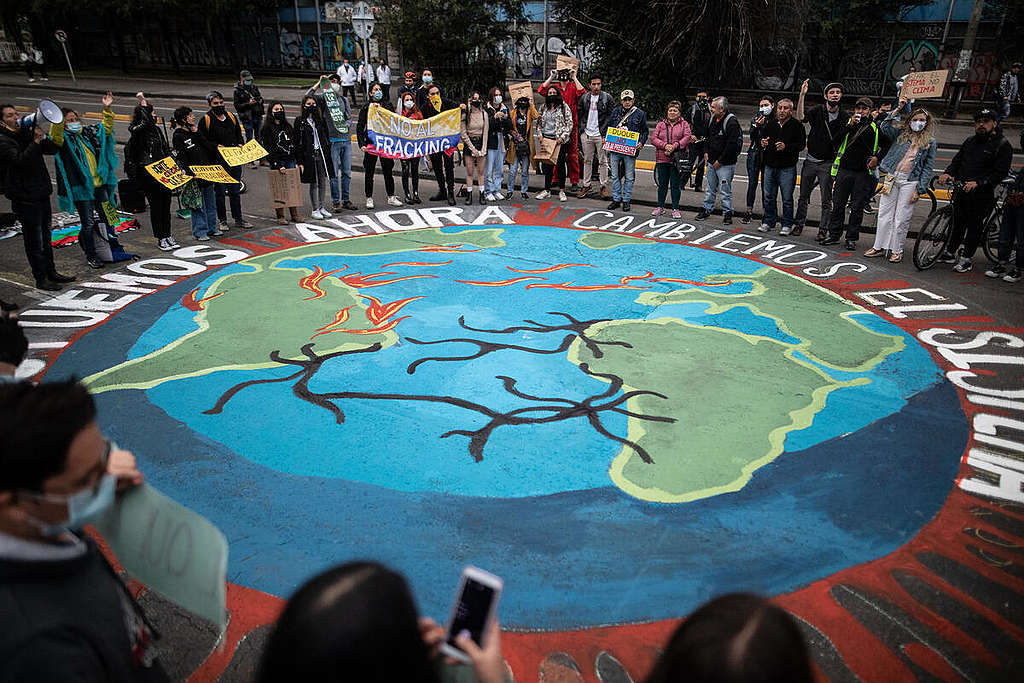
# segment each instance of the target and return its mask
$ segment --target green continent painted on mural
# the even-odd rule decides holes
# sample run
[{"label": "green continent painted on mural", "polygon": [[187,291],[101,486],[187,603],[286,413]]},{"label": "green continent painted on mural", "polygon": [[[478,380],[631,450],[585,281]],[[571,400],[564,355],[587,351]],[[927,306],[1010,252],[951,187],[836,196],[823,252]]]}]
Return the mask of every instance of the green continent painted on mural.
[{"label": "green continent painted on mural", "polygon": [[[360,295],[359,287],[346,284],[338,278],[371,274],[342,272],[316,280],[316,256],[373,255],[412,252],[420,261],[430,253],[416,253],[419,249],[456,244],[484,248],[502,247],[501,229],[490,228],[444,233],[438,229],[359,237],[286,249],[247,259],[242,264],[251,268],[249,272],[228,274],[212,283],[200,296],[205,300],[193,318],[199,327],[157,350],[95,374],[83,380],[93,393],[122,389],[148,389],[168,381],[220,371],[280,367],[269,355],[278,350],[283,358],[302,358],[302,346],[313,343],[319,355],[380,344],[383,349],[397,342],[397,334],[387,328],[387,321],[374,322],[367,299]],[[281,266],[282,262],[304,260],[313,265]],[[392,276],[383,273],[367,282],[381,282]],[[358,334],[330,331],[344,328],[364,331]],[[377,290],[367,287],[365,294],[373,295]],[[425,277],[425,271],[415,271],[418,277]],[[326,326],[327,333],[314,336]],[[299,283],[306,279],[306,289]],[[323,295],[315,296],[318,287]],[[365,333],[378,328],[381,332]]]},{"label": "green continent painted on mural", "polygon": [[625,381],[624,392],[635,386],[669,397],[639,396],[629,401],[629,410],[640,415],[654,410],[677,418],[673,423],[642,421],[630,417],[628,439],[642,447],[654,462],[647,462],[633,449],[625,446],[610,468],[611,480],[625,492],[645,500],[669,503],[685,502],[741,489],[756,470],[782,454],[787,433],[808,427],[825,405],[828,394],[838,388],[868,384],[868,377],[839,382],[813,363],[799,357],[800,353],[824,366],[847,371],[867,370],[903,347],[902,337],[876,333],[858,324],[849,303],[820,288],[784,273],[765,269],[752,276],[715,276],[707,279],[753,282],[752,292],[741,295],[722,295],[693,288],[664,294],[643,293],[638,300],[651,305],[708,301],[710,314],[745,305],[755,314],[772,318],[783,332],[801,341],[790,343],[719,327],[695,325],[672,318],[612,321],[589,328],[587,334],[597,340],[628,342],[631,348],[604,345],[599,359],[578,343],[568,353],[574,363],[587,363],[592,371],[617,375]]}]

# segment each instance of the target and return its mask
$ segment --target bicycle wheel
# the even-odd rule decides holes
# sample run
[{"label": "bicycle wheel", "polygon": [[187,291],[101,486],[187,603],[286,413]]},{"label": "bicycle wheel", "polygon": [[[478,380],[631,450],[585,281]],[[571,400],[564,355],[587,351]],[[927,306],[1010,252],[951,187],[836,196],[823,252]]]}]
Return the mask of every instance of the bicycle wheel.
[{"label": "bicycle wheel", "polygon": [[919,270],[923,270],[933,267],[937,261],[939,256],[945,249],[951,235],[952,209],[950,205],[930,214],[918,232],[913,249],[913,259],[915,267]]},{"label": "bicycle wheel", "polygon": [[999,235],[1002,218],[1002,207],[999,205],[989,217],[985,224],[983,229],[982,248],[985,255],[991,263],[998,263],[998,249]]},{"label": "bicycle wheel", "polygon": [[933,189],[929,187],[926,191],[926,193],[930,201],[930,210],[929,215],[937,210],[937,199]]}]

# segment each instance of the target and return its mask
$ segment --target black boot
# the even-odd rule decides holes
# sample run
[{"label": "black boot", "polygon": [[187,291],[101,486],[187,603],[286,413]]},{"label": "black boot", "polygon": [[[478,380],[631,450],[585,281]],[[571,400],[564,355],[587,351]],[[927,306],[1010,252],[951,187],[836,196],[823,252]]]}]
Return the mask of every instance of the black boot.
[{"label": "black boot", "polygon": [[428,201],[444,201],[448,199],[447,195],[443,189],[439,189],[438,193],[430,197]]},{"label": "black boot", "polygon": [[18,310],[19,306],[17,303],[2,301],[4,300],[0,300],[0,311],[8,312]]},{"label": "black boot", "polygon": [[53,282],[58,283],[69,283],[75,281],[77,277],[66,275],[61,274],[55,271],[51,271],[48,275],[48,279]]},{"label": "black boot", "polygon": [[470,191],[471,192],[467,192],[465,200],[464,204],[468,206],[472,204],[472,192]]},{"label": "black boot", "polygon": [[414,190],[413,193],[413,200],[415,204],[421,204],[422,202],[418,193],[418,190]]},{"label": "black boot", "polygon": [[61,285],[46,278],[36,279],[36,288],[45,291],[61,291],[62,287]]},{"label": "black boot", "polygon": [[447,188],[447,192],[448,204],[451,206],[455,206],[456,202],[456,198],[454,189],[453,184]]}]

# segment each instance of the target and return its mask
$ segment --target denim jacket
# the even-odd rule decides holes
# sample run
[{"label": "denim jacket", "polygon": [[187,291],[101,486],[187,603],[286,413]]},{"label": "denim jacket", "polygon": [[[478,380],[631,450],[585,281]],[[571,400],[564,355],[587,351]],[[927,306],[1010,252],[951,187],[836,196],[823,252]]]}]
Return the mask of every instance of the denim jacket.
[{"label": "denim jacket", "polygon": [[[891,147],[879,166],[883,172],[891,173],[902,159],[911,142],[899,140],[900,133],[891,122],[898,121],[901,117],[899,111],[895,111],[882,122],[880,127],[882,132],[893,140]],[[908,179],[918,181],[918,193],[924,193],[927,189],[932,176],[937,147],[936,141],[933,137],[927,148],[919,149],[914,160]]]}]

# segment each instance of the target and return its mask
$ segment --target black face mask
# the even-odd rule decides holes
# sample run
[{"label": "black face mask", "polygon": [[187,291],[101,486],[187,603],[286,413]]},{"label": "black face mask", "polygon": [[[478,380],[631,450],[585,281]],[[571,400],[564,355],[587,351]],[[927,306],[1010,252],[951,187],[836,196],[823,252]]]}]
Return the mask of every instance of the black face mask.
[{"label": "black face mask", "polygon": [[308,112],[313,112],[316,108],[317,107],[313,104],[308,104],[304,105],[304,110]]},{"label": "black face mask", "polygon": [[553,105],[557,105],[561,103],[562,99],[560,95],[554,94],[556,95],[546,95],[546,103]]},{"label": "black face mask", "polygon": [[226,108],[223,104],[218,106],[214,106],[210,109],[215,115],[220,116],[224,115],[226,112]]},{"label": "black face mask", "polygon": [[473,107],[479,108],[481,106],[481,102],[478,100],[475,100],[470,102]]},{"label": "black face mask", "polygon": [[280,122],[285,120],[285,112],[283,111],[276,111],[278,112],[273,112],[273,117],[276,121]]}]

